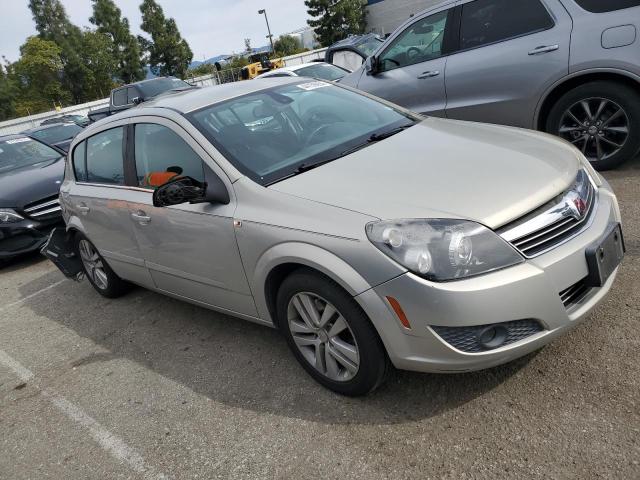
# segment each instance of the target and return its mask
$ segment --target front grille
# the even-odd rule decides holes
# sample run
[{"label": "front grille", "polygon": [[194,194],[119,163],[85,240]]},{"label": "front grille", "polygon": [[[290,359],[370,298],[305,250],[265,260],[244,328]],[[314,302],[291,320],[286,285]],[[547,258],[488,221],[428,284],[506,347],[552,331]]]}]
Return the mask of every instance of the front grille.
[{"label": "front grille", "polygon": [[586,282],[586,277],[573,285],[564,290],[559,293],[561,300],[566,308],[569,309],[573,306],[577,304],[587,296],[591,289]]},{"label": "front grille", "polygon": [[[517,221],[499,230],[499,234],[510,243],[527,258],[532,258],[548,251],[578,235],[586,226],[595,208],[597,196],[597,190],[582,170],[573,187],[546,204]],[[571,209],[572,198],[585,203],[585,209],[583,215],[577,215]]]},{"label": "front grille", "polygon": [[56,195],[32,203],[25,206],[23,210],[24,214],[29,217],[36,220],[48,220],[60,216],[61,209],[58,196]]},{"label": "front grille", "polygon": [[491,325],[485,325],[465,327],[452,327],[432,326],[431,328],[446,342],[450,345],[459,350],[468,353],[477,353],[492,350],[483,346],[479,338],[481,333],[491,326],[500,327],[506,329],[507,335],[505,341],[495,348],[500,348],[514,343],[541,332],[544,330],[540,323],[534,320],[518,320]]}]

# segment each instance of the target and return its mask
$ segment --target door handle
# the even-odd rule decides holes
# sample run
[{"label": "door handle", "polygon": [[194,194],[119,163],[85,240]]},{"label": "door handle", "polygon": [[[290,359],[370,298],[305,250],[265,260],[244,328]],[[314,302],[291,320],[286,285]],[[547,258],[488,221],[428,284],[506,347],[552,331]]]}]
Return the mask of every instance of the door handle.
[{"label": "door handle", "polygon": [[424,72],[416,77],[419,79],[423,79],[432,78],[437,76],[440,75],[440,71],[426,71],[428,72]]},{"label": "door handle", "polygon": [[528,55],[532,56],[551,52],[556,51],[560,48],[559,45],[555,44],[557,45],[544,46],[540,46],[529,52]]},{"label": "door handle", "polygon": [[151,222],[151,217],[146,215],[146,213],[142,211],[136,211],[138,212],[131,213],[131,217],[142,225],[145,225]]},{"label": "door handle", "polygon": [[83,214],[87,214],[90,210],[90,206],[89,208],[85,203],[81,203],[76,206],[76,207],[79,212]]}]

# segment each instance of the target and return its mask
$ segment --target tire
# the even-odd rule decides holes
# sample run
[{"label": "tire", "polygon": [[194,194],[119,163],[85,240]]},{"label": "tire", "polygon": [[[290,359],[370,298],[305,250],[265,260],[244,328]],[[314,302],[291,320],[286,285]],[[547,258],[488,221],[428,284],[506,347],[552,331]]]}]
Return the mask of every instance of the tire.
[{"label": "tire", "polygon": [[[300,269],[285,279],[278,291],[277,300],[278,325],[285,336],[291,350],[304,369],[319,383],[337,393],[348,396],[359,396],[368,394],[381,385],[387,377],[390,366],[385,349],[376,331],[366,315],[353,298],[338,285],[322,275]],[[304,312],[309,304],[317,313],[314,329],[321,324],[324,318],[323,313],[327,313],[327,324],[313,332],[309,322],[313,322],[313,315],[308,315],[306,322],[302,317],[300,307]],[[332,315],[328,315],[328,307],[332,307],[336,310]],[[348,357],[341,352],[348,352]],[[312,341],[316,344],[305,344]]]},{"label": "tire", "polygon": [[[633,89],[619,83],[604,81],[596,81],[579,86],[563,95],[552,108],[547,119],[546,131],[571,142],[585,154],[595,169],[600,171],[612,169],[633,158],[640,150],[640,94]],[[626,135],[623,129],[627,130]]]},{"label": "tire", "polygon": [[[86,277],[97,292],[101,295],[107,298],[117,298],[125,294],[131,289],[131,285],[117,276],[110,267],[94,246],[84,235],[77,233],[74,239],[76,252],[82,261],[83,267]],[[101,272],[99,275],[98,270]]]}]

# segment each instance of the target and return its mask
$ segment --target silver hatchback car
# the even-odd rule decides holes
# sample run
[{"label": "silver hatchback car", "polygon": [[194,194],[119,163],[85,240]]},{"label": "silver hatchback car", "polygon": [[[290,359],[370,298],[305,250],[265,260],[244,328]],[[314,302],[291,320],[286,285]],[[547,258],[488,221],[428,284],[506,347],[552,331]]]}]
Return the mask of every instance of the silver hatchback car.
[{"label": "silver hatchback car", "polygon": [[67,228],[88,278],[100,295],[116,297],[135,284],[218,311],[281,329],[299,363],[320,383],[344,395],[362,395],[378,387],[390,367],[426,372],[463,372],[499,365],[538,349],[585,318],[610,290],[624,252],[617,197],[577,149],[554,137],[525,130],[423,117],[358,91],[328,82],[297,78],[245,82],[167,95],[92,125],[74,139],[61,192],[61,203]]},{"label": "silver hatchback car", "polygon": [[417,112],[457,119],[494,123],[545,131],[559,136],[577,146],[599,170],[612,168],[633,157],[640,149],[640,0],[445,0],[413,17],[395,31],[362,67],[343,79],[342,83],[371,93]]}]

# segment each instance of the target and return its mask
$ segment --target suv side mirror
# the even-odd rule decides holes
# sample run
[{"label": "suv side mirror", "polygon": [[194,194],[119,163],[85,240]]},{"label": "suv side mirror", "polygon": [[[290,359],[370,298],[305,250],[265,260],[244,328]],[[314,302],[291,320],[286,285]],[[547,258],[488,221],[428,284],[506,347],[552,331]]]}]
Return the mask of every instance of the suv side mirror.
[{"label": "suv side mirror", "polygon": [[369,56],[365,61],[365,70],[368,76],[369,75],[374,75],[379,72],[378,71],[378,58],[375,56]]},{"label": "suv side mirror", "polygon": [[194,204],[201,203],[208,203],[229,204],[230,200],[229,194],[222,180],[211,170],[205,166],[205,183],[201,182],[191,177],[185,176],[178,177],[166,183],[155,190],[153,194],[153,205],[156,207],[164,207],[188,203]]}]

